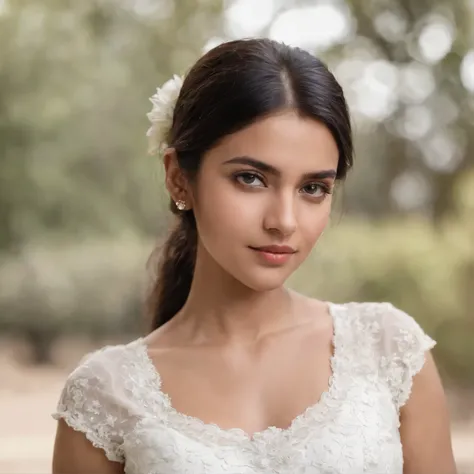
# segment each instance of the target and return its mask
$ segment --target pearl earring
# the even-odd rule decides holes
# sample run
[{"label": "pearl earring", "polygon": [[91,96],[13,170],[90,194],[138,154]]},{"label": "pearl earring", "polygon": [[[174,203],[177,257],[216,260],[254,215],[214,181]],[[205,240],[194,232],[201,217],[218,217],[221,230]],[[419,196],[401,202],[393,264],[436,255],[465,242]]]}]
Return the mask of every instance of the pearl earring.
[{"label": "pearl earring", "polygon": [[176,205],[177,209],[181,211],[185,210],[186,206],[186,202],[182,200],[178,200],[177,202],[176,200]]}]

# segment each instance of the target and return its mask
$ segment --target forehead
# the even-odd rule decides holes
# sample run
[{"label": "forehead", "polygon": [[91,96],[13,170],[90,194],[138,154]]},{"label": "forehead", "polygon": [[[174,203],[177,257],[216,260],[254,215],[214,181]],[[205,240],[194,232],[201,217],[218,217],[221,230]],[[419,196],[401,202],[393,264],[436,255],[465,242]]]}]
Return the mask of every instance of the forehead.
[{"label": "forehead", "polygon": [[336,169],[339,155],[337,145],[328,128],[322,123],[313,119],[299,117],[295,112],[287,112],[267,117],[233,134],[227,136],[214,148],[209,153],[209,160],[215,164],[237,156],[249,156],[265,162],[284,171],[288,170],[305,172],[331,168]]}]

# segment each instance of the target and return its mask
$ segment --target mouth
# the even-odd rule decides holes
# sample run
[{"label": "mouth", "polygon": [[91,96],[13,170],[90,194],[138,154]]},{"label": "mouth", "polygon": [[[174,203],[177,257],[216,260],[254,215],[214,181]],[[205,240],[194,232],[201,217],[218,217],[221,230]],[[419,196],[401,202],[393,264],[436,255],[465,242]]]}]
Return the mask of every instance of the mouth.
[{"label": "mouth", "polygon": [[279,246],[271,245],[273,246],[255,247],[250,247],[250,249],[256,252],[260,258],[266,265],[270,265],[275,266],[282,265],[289,261],[291,258],[297,251],[291,247],[287,246]]},{"label": "mouth", "polygon": [[272,246],[254,247],[249,247],[253,250],[266,253],[279,254],[292,254],[296,253],[296,250],[289,246],[285,246],[271,245]]}]

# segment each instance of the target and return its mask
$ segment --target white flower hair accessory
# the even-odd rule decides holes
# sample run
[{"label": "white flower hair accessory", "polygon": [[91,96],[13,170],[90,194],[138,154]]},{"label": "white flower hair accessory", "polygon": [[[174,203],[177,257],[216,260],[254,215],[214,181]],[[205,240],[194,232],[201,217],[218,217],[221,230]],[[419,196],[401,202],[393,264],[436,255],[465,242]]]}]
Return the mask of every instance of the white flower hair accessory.
[{"label": "white flower hair accessory", "polygon": [[153,105],[151,112],[146,114],[152,125],[147,132],[147,136],[149,140],[149,145],[148,152],[151,154],[156,154],[163,151],[168,145],[166,141],[166,136],[172,125],[173,114],[176,102],[183,83],[183,78],[175,74],[174,76],[162,85],[150,99]]}]

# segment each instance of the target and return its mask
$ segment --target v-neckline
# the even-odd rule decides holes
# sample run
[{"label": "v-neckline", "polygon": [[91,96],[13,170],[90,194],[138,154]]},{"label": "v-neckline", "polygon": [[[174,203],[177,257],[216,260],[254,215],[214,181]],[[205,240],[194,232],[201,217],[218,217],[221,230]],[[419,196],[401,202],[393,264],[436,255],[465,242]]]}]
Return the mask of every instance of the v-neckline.
[{"label": "v-neckline", "polygon": [[232,441],[253,443],[259,440],[266,440],[270,437],[277,435],[290,436],[309,419],[318,418],[328,410],[330,406],[329,401],[334,398],[337,385],[338,373],[338,366],[337,361],[340,349],[340,330],[337,311],[337,303],[325,302],[331,317],[333,329],[332,334],[332,354],[329,361],[331,370],[327,388],[321,394],[318,401],[310,405],[301,413],[295,416],[286,428],[271,426],[251,434],[240,428],[223,428],[214,423],[206,422],[199,418],[179,411],[173,406],[171,396],[162,390],[162,379],[158,370],[148,352],[148,346],[143,336],[135,341],[140,361],[150,378],[152,388],[161,400],[165,413],[160,414],[160,418],[166,418],[169,425],[179,430],[180,426],[190,427],[202,435],[208,435],[213,439],[220,438]]}]

